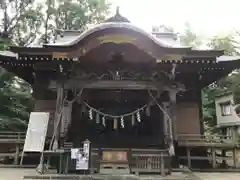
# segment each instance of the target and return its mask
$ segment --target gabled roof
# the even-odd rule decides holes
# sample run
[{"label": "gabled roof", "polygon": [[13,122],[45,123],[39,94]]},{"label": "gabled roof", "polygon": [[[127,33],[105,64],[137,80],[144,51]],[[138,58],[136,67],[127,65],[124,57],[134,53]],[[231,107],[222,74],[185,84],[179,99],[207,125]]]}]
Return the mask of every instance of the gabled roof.
[{"label": "gabled roof", "polygon": [[180,48],[191,49],[191,47],[183,46],[181,46],[176,40],[173,45],[173,43],[169,43],[171,39],[171,37],[168,38],[164,37],[165,33],[164,32],[162,37],[160,32],[158,38],[150,33],[148,33],[140,28],[137,27],[132,24],[124,22],[104,22],[91,27],[82,33],[76,31],[74,32],[70,32],[66,31],[66,33],[64,33],[62,38],[57,39],[54,43],[44,44],[45,47],[55,47],[72,46],[79,43],[82,40],[88,36],[92,34],[103,30],[110,29],[116,30],[119,29],[127,30],[142,34],[144,36],[145,36],[151,40],[157,45],[166,48]]},{"label": "gabled roof", "polygon": [[[109,41],[108,39],[108,43],[111,42],[114,44],[114,36],[123,35],[119,38],[122,38],[122,44],[131,44],[135,46],[139,49],[143,51],[148,53],[151,57],[158,60],[161,52],[167,54],[167,56],[172,55],[179,55],[185,59],[193,58],[200,60],[206,58],[209,60],[216,60],[216,57],[222,56],[224,51],[218,50],[195,50],[190,47],[186,46],[182,46],[176,37],[178,36],[172,32],[168,31],[148,33],[140,28],[131,24],[129,20],[119,14],[119,8],[117,8],[116,15],[108,19],[104,22],[93,26],[89,28],[83,32],[79,31],[74,31],[68,30],[64,31],[56,36],[57,37],[55,41],[51,43],[45,44],[41,47],[11,47],[11,51],[23,54],[28,53],[36,55],[39,53],[44,54],[48,54],[50,55],[55,52],[64,52],[81,51],[85,51],[84,55],[90,51],[100,45],[94,43],[102,44],[108,44],[101,39],[106,38],[113,38]],[[89,49],[86,53],[85,49]],[[95,47],[88,47],[93,45]],[[130,43],[127,41],[130,39]]]}]

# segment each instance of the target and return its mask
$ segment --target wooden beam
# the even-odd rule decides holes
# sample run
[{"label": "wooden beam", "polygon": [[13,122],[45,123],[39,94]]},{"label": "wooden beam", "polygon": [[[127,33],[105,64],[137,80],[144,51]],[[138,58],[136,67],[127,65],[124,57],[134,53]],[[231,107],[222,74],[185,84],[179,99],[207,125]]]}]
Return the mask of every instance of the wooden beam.
[{"label": "wooden beam", "polygon": [[[121,80],[117,81],[111,80],[106,80],[108,81],[103,80],[95,81],[90,81],[73,79],[71,80],[67,80],[64,85],[64,89],[82,88],[87,89],[116,89],[135,90],[161,90],[168,91],[172,90],[183,91],[185,90],[185,86],[179,83],[165,84],[161,82],[140,81]],[[57,85],[56,81],[50,81],[48,88],[51,89],[56,90],[57,86]]]}]

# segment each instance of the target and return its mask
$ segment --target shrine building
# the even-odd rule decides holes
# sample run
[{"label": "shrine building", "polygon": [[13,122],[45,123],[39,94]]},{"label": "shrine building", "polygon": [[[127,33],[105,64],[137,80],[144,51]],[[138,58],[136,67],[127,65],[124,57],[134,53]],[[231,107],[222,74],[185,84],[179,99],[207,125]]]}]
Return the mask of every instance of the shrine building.
[{"label": "shrine building", "polygon": [[[180,137],[195,135],[203,135],[204,131],[202,117],[201,90],[205,87],[226,76],[234,70],[240,67],[240,62],[237,58],[224,56],[224,50],[200,50],[180,45],[176,34],[163,27],[161,32],[154,29],[152,33],[148,33],[132,24],[117,12],[115,16],[110,18],[104,22],[91,27],[84,31],[59,31],[55,41],[39,47],[29,47],[11,46],[9,50],[0,53],[0,65],[8,71],[30,83],[33,89],[34,105],[33,112],[50,112],[50,118],[47,133],[47,139],[51,139],[51,143],[47,145],[50,149],[62,148],[66,142],[71,142],[77,148],[81,142],[87,139],[91,142],[91,148],[109,151],[116,149],[128,152],[128,160],[133,159],[133,163],[129,163],[130,170],[134,172],[160,172],[160,164],[156,165],[152,164],[150,168],[147,163],[145,169],[136,164],[137,160],[134,154],[141,152],[147,157],[152,154],[165,153],[164,158],[172,159],[182,156],[185,146]],[[172,164],[167,160],[164,167],[174,167],[179,162],[171,160]],[[162,156],[156,156],[155,161],[160,163]],[[98,151],[94,151],[96,156],[101,156]],[[99,169],[98,165],[92,165],[95,169]],[[147,162],[147,158],[141,160]]]}]

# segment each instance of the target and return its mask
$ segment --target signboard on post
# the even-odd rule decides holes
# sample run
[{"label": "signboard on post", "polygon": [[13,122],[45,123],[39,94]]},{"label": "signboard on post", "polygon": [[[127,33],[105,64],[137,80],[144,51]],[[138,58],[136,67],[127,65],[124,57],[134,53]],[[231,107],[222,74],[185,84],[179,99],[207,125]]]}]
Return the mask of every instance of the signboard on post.
[{"label": "signboard on post", "polygon": [[23,152],[42,152],[44,149],[45,142],[48,125],[50,113],[46,112],[31,112],[29,121],[28,126],[25,142],[23,150]]},{"label": "signboard on post", "polygon": [[87,170],[89,169],[90,155],[90,142],[87,140],[83,142],[83,147],[82,151],[80,148],[75,148],[71,149],[71,158],[76,160],[76,170]]}]

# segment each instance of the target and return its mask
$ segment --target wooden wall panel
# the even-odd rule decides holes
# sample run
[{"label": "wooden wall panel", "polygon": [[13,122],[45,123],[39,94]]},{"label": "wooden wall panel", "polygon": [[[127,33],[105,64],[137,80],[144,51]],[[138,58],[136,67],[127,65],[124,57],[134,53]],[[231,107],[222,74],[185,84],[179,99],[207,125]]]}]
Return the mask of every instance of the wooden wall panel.
[{"label": "wooden wall panel", "polygon": [[177,124],[176,122],[177,128],[177,134],[200,134],[200,124],[199,107],[197,103],[181,103],[177,105]]},{"label": "wooden wall panel", "polygon": [[54,127],[54,123],[53,118],[56,107],[56,101],[54,100],[35,100],[34,110],[32,111],[39,112],[50,112],[50,118],[48,128],[47,136],[50,137],[52,136]]},{"label": "wooden wall panel", "polygon": [[34,103],[35,104],[34,107],[34,111],[39,112],[46,112],[44,111],[49,112],[54,112],[56,107],[56,101],[54,100],[35,100]]}]

